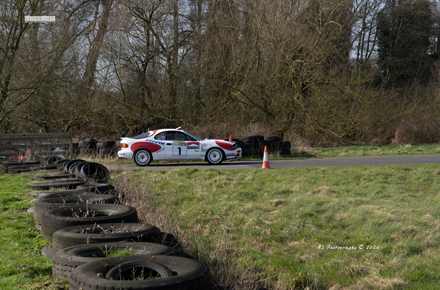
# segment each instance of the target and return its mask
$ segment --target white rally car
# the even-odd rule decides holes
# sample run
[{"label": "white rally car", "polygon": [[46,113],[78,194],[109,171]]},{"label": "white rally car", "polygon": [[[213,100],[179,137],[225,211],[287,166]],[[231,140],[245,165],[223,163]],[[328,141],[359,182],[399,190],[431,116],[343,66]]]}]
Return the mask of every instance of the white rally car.
[{"label": "white rally car", "polygon": [[196,160],[203,160],[207,161],[211,164],[220,164],[223,160],[230,159],[237,159],[242,157],[242,149],[234,142],[230,142],[222,140],[210,139],[201,139],[179,128],[175,129],[162,129],[150,131],[134,137],[130,138],[125,137],[121,138],[121,150],[117,152],[120,158],[134,159],[135,163],[140,166],[147,166],[152,161],[158,161],[162,160],[171,161]]}]

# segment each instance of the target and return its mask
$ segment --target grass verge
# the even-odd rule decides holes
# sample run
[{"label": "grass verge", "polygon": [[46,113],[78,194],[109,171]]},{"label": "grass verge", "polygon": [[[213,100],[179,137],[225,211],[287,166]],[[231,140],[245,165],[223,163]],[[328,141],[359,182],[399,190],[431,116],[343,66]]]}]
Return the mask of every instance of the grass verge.
[{"label": "grass verge", "polygon": [[41,232],[36,230],[32,214],[27,213],[27,209],[31,207],[29,201],[34,198],[27,194],[30,191],[27,186],[33,181],[23,175],[13,175],[5,174],[0,176],[0,257],[0,289],[65,289],[66,282],[57,282],[50,278],[51,274],[51,260],[41,255],[41,249],[46,244],[42,240]]},{"label": "grass verge", "polygon": [[179,237],[186,249],[208,264],[215,279],[220,286],[242,287],[238,289],[256,289],[262,287],[279,290],[286,289],[438,289],[440,260],[440,206],[440,179],[438,165],[416,165],[408,166],[350,167],[282,169],[268,170],[198,170],[194,168],[176,169],[171,171],[140,169],[129,172],[113,172],[115,184],[119,189],[136,196],[132,200],[144,220]]}]

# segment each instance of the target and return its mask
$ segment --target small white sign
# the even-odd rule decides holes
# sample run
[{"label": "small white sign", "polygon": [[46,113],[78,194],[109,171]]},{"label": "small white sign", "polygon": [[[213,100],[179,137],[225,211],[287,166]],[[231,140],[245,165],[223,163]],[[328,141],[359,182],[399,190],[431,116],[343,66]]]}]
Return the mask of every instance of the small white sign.
[{"label": "small white sign", "polygon": [[25,22],[54,22],[55,20],[55,16],[25,16]]}]

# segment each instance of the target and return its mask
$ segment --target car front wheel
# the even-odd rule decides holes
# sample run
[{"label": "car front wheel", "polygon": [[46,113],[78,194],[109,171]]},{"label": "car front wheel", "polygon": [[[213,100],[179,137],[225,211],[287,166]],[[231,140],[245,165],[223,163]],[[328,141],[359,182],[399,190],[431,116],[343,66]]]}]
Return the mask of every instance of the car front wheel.
[{"label": "car front wheel", "polygon": [[134,154],[134,160],[137,166],[148,166],[152,159],[151,153],[147,150],[143,149],[139,149],[141,150],[137,150]]},{"label": "car front wheel", "polygon": [[215,165],[221,164],[224,158],[224,154],[222,150],[218,148],[212,148],[214,149],[210,149],[207,153],[206,158],[209,163]]}]

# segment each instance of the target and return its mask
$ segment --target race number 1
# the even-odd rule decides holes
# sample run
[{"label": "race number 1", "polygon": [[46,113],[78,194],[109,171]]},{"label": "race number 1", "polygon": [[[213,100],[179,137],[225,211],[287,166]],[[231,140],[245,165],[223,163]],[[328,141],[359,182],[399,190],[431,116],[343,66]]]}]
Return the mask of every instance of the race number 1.
[{"label": "race number 1", "polygon": [[186,156],[187,154],[187,146],[186,142],[174,142],[173,144],[173,148],[172,155],[175,156]]}]

